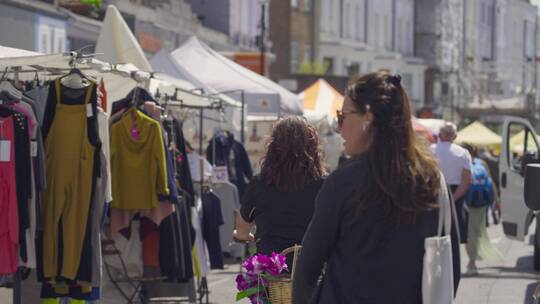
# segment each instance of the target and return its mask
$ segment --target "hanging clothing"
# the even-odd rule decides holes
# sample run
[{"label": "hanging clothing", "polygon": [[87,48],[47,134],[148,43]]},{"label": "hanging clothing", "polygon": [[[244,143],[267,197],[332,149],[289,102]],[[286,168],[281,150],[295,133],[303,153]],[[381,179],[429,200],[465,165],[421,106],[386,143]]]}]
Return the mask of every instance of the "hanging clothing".
[{"label": "hanging clothing", "polygon": [[0,211],[0,242],[0,275],[5,275],[14,274],[17,270],[18,261],[17,256],[17,250],[19,242],[19,225],[17,201],[15,169],[15,150],[14,121],[11,115],[6,118],[0,118]]},{"label": "hanging clothing", "polygon": [[26,229],[30,228],[30,216],[28,202],[32,193],[31,184],[31,166],[30,143],[27,118],[19,112],[0,106],[0,117],[13,117],[14,135],[13,143],[15,150],[15,160],[17,204],[19,227],[19,256],[23,263],[27,261]]},{"label": "hanging clothing", "polygon": [[39,86],[32,89],[24,93],[31,98],[35,101],[35,106],[36,114],[39,124],[42,125],[43,123],[45,112],[49,91],[49,86],[47,85],[43,85],[45,86]]},{"label": "hanging clothing", "polygon": [[223,224],[219,228],[222,251],[230,254],[235,257],[241,258],[244,254],[244,244],[235,243],[233,239],[233,233],[235,226],[235,220],[236,214],[238,214],[241,206],[237,188],[234,184],[226,182],[215,183],[213,189],[213,193],[218,197],[221,202],[221,208],[223,219]]},{"label": "hanging clothing", "polygon": [[[188,152],[187,157],[193,182],[201,182],[201,177],[204,177],[204,181],[209,181],[212,176],[213,168],[211,164],[205,159],[196,152],[193,151],[189,153]],[[203,162],[203,170],[204,174],[201,176],[201,159]]]},{"label": "hanging clothing", "polygon": [[131,231],[130,224],[135,215],[139,214],[141,218],[147,218],[152,221],[155,225],[159,226],[163,220],[172,214],[175,210],[175,205],[166,202],[159,204],[156,208],[141,210],[125,210],[113,208],[110,211],[110,230],[111,236],[115,237],[120,231],[124,237],[128,239],[130,238],[130,234],[125,231]]},{"label": "hanging clothing", "polygon": [[[163,138],[159,123],[132,107],[125,113],[120,121],[111,127],[111,163],[113,198],[110,208],[129,209],[150,209],[158,206],[158,194],[169,195],[165,150],[163,144]],[[134,139],[134,133],[138,138]]]},{"label": "hanging clothing", "polygon": [[209,271],[207,260],[206,250],[204,246],[204,238],[202,232],[201,216],[202,212],[202,202],[200,198],[196,198],[196,206],[191,208],[192,217],[192,224],[195,231],[195,243],[192,250],[193,254],[193,260],[195,273],[198,278],[207,276]]},{"label": "hanging clothing", "polygon": [[186,143],[181,122],[176,119],[172,120],[165,120],[163,123],[164,127],[168,134],[169,142],[169,147],[171,147],[173,161],[176,174],[176,179],[179,185],[184,192],[189,207],[194,207],[194,198],[195,194],[192,177],[192,173],[188,162],[187,161],[188,158],[186,150]]},{"label": "hanging clothing", "polygon": [[220,134],[216,134],[210,141],[206,151],[207,160],[216,166],[225,166],[228,168],[229,178],[230,181],[237,186],[240,196],[243,195],[246,185],[246,178],[249,182],[253,177],[253,172],[248,155],[243,145],[234,139],[234,135],[229,132],[221,132]]},{"label": "hanging clothing", "polygon": [[202,210],[203,217],[202,221],[203,227],[203,236],[206,242],[210,258],[210,265],[211,269],[224,269],[223,253],[221,245],[219,228],[223,223],[223,218],[221,208],[221,203],[218,197],[212,192],[203,190],[201,198],[202,200]]},{"label": "hanging clothing", "polygon": [[179,204],[175,212],[161,222],[160,227],[160,262],[161,274],[167,277],[169,282],[180,282],[184,283],[189,281],[194,276],[191,250],[194,244],[194,232],[190,220],[189,210],[185,199],[181,199]]},{"label": "hanging clothing", "polygon": [[[44,224],[43,239],[43,274],[46,279],[55,279],[58,275],[71,280],[75,280],[79,272],[79,268],[82,259],[87,262],[92,260],[82,257],[90,253],[83,251],[84,243],[88,242],[90,209],[95,175],[95,154],[98,147],[92,144],[88,135],[89,131],[88,116],[91,103],[91,96],[95,91],[95,84],[91,83],[84,91],[84,102],[76,105],[70,105],[63,103],[62,86],[58,78],[54,84],[56,101],[54,108],[54,114],[49,124],[44,125],[44,132],[46,132],[45,147],[47,157],[46,162],[48,185],[43,194]],[[95,141],[99,143],[97,128],[94,135]],[[49,100],[47,108],[50,112],[52,107]],[[60,253],[61,249],[61,267],[58,266]],[[62,239],[60,243],[59,234],[61,228]],[[46,121],[50,116],[45,116]],[[98,127],[96,122],[93,127]]]},{"label": "hanging clothing", "polygon": [[27,203],[28,204],[29,220],[29,227],[25,232],[27,255],[26,261],[21,260],[20,265],[29,268],[36,268],[35,232],[37,228],[36,217],[39,211],[36,209],[38,205],[37,195],[38,185],[40,186],[39,192],[45,187],[42,187],[44,183],[38,175],[44,173],[44,169],[39,167],[44,165],[44,160],[40,157],[43,153],[43,146],[38,143],[38,130],[40,130],[35,114],[31,106],[24,102],[18,102],[10,105],[12,109],[21,113],[25,116],[28,122],[30,141],[30,152],[32,161],[30,163],[30,173],[31,177],[30,190],[31,195]]}]

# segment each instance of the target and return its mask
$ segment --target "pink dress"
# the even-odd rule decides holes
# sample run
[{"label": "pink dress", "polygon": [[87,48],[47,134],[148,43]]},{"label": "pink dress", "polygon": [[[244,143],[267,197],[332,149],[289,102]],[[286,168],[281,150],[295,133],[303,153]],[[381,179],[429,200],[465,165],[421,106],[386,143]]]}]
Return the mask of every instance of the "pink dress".
[{"label": "pink dress", "polygon": [[[16,183],[14,132],[13,118],[10,116],[6,118],[0,117],[0,140],[6,140],[10,142],[10,153],[8,161],[0,161],[0,210],[2,210],[0,213],[0,275],[14,274],[17,269],[17,254],[19,235],[19,224],[17,204]],[[4,157],[0,154],[0,160]]]}]

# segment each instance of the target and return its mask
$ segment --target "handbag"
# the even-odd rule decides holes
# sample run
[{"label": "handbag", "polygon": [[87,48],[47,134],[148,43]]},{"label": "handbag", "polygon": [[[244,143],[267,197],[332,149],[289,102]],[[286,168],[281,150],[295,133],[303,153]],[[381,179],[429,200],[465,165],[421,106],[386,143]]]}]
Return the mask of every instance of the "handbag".
[{"label": "handbag", "polygon": [[450,304],[454,303],[454,293],[452,247],[450,232],[451,230],[451,207],[447,187],[444,177],[441,172],[440,176],[441,184],[438,196],[439,210],[438,231],[436,236],[426,238],[424,243],[425,251],[423,262],[422,293],[423,304]]}]

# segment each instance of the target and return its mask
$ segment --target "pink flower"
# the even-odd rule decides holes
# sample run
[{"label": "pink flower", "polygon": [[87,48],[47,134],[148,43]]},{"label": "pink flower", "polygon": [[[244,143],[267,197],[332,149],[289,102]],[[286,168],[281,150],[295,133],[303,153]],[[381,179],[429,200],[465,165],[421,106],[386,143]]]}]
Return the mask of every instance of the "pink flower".
[{"label": "pink flower", "polygon": [[[272,255],[268,256],[261,254],[254,255],[250,257],[243,262],[242,266],[247,272],[238,275],[236,279],[237,288],[240,292],[258,286],[268,287],[268,281],[265,275],[276,276],[288,269],[285,256],[273,252]],[[249,297],[252,304],[263,304],[268,303],[266,291],[264,289]]]}]

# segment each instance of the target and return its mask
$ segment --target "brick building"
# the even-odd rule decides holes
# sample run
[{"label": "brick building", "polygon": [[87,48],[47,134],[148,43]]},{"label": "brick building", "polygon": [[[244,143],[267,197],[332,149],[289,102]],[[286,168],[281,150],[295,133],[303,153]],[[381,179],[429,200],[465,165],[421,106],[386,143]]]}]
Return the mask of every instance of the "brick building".
[{"label": "brick building", "polygon": [[276,57],[270,68],[270,77],[275,81],[285,84],[289,89],[296,90],[296,85],[286,85],[288,80],[294,80],[294,75],[298,73],[302,64],[311,64],[315,62],[319,55],[319,15],[320,13],[319,0],[292,0],[290,1],[270,1],[269,21],[270,27],[270,41],[272,41],[272,51]]}]

